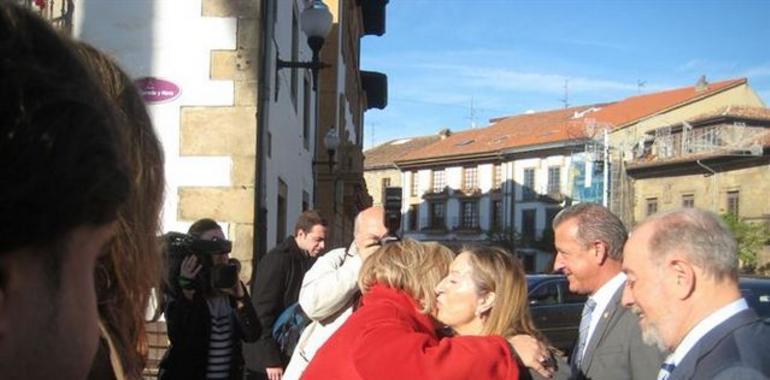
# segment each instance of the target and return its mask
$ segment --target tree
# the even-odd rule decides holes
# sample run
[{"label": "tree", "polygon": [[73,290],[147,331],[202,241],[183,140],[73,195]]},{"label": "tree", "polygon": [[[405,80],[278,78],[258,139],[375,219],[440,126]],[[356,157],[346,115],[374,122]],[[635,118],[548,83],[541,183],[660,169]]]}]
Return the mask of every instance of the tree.
[{"label": "tree", "polygon": [[737,216],[731,213],[728,213],[721,216],[734,235],[738,244],[738,252],[739,264],[743,272],[748,273],[752,273],[756,270],[758,253],[762,250],[763,246],[770,240],[770,232],[766,223],[753,223],[742,220]]}]

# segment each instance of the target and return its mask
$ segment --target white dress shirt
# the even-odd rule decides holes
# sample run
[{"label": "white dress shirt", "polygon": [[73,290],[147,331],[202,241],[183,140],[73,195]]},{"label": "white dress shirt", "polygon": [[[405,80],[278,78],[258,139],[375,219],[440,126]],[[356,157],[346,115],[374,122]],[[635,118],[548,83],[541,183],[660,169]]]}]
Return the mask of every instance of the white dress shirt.
[{"label": "white dress shirt", "polygon": [[612,298],[620,287],[622,287],[626,280],[626,276],[622,271],[615,276],[599,288],[590,298],[596,302],[596,306],[591,314],[591,320],[585,345],[581,354],[584,358],[586,348],[589,346],[590,342],[597,325],[602,318]]}]

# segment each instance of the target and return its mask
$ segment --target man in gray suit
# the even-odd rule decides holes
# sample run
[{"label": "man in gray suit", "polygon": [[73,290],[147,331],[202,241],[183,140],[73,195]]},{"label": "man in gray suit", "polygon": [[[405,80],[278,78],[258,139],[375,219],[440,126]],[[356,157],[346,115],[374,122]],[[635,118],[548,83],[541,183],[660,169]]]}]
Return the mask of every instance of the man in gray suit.
[{"label": "man in gray suit", "polygon": [[626,229],[620,220],[605,207],[591,203],[583,203],[563,209],[554,219],[553,224],[557,254],[553,268],[567,275],[570,290],[576,293],[589,295],[581,321],[578,341],[573,349],[570,361],[573,379],[654,379],[664,356],[658,350],[643,343],[637,317],[621,305],[621,297],[626,279],[621,270],[623,246],[627,237]]},{"label": "man in gray suit", "polygon": [[767,379],[770,374],[770,326],[759,319],[754,311],[749,309],[739,290],[737,269],[738,265],[736,241],[722,220],[711,212],[695,209],[680,209],[650,217],[635,229],[625,249],[625,261],[622,267],[629,277],[622,302],[641,317],[640,322],[645,342],[658,346],[669,353],[658,375],[658,379]]}]

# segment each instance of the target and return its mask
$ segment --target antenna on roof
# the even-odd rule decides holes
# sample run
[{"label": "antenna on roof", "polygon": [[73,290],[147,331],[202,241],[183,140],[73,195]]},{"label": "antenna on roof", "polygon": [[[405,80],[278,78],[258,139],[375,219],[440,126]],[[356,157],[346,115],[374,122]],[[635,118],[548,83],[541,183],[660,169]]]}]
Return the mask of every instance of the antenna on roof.
[{"label": "antenna on roof", "polygon": [[564,109],[569,108],[569,89],[568,85],[569,79],[565,79],[564,84],[564,97],[560,100],[564,105]]},{"label": "antenna on roof", "polygon": [[643,86],[644,88],[646,84],[646,81],[641,80],[637,80],[637,90],[638,94],[641,94]]},{"label": "antenna on roof", "polygon": [[472,129],[476,129],[476,123],[475,119],[476,115],[476,110],[474,106],[474,98],[472,95],[470,102],[470,108],[469,113],[470,125]]}]

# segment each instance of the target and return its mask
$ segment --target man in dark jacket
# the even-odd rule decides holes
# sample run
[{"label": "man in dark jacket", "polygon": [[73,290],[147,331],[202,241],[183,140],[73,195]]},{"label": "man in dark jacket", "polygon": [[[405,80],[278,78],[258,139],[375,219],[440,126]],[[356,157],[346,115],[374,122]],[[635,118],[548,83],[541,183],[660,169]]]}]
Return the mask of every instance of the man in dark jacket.
[{"label": "man in dark jacket", "polygon": [[[236,280],[232,288],[215,289],[213,285],[207,286],[201,284],[213,282],[207,275],[200,275],[203,268],[202,263],[198,263],[198,256],[206,258],[199,254],[190,254],[185,257],[177,271],[171,273],[171,289],[165,311],[169,337],[171,345],[160,365],[159,380],[205,379],[216,378],[239,380],[243,377],[242,341],[255,342],[261,331],[254,308],[242,282]],[[206,249],[211,257],[210,265],[225,265],[230,262],[228,256],[230,246],[218,224],[212,219],[201,219],[192,225],[188,233],[195,242],[190,244],[193,252],[207,242],[215,243]],[[215,251],[218,242],[227,242],[220,251]],[[210,266],[209,273],[215,270]]]},{"label": "man in dark jacket", "polygon": [[251,377],[275,380],[280,380],[289,358],[281,352],[272,335],[272,327],[277,317],[289,306],[297,302],[300,288],[305,272],[311,268],[317,256],[323,253],[327,222],[315,211],[311,210],[301,214],[295,226],[295,236],[290,236],[266,254],[259,263],[253,285],[252,297],[263,331],[255,346],[256,371]]}]

